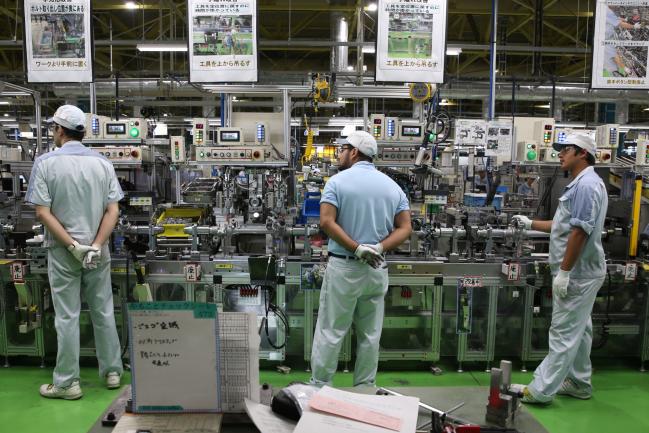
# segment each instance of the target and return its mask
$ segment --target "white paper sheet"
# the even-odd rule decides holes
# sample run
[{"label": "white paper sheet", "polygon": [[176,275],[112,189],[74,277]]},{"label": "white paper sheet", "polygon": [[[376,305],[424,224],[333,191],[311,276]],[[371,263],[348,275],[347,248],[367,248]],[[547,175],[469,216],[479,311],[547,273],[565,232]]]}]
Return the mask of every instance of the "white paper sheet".
[{"label": "white paper sheet", "polygon": [[248,399],[245,399],[245,408],[247,413],[255,425],[260,431],[262,433],[292,433],[296,427],[296,422],[280,416],[274,413],[269,406],[254,402]]},{"label": "white paper sheet", "polygon": [[[358,394],[335,389],[325,386],[317,393],[346,403],[363,406],[369,409],[382,412],[386,415],[402,418],[401,433],[413,433],[416,429],[419,399],[415,397],[383,396]],[[307,409],[303,414],[293,433],[395,433],[391,430],[352,420],[326,414]]]}]

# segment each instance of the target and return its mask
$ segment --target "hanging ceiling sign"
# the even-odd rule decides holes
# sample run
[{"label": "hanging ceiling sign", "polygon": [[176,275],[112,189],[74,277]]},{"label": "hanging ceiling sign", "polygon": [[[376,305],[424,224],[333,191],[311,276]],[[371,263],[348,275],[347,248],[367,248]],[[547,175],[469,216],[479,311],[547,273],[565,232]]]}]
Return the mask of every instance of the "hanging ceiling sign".
[{"label": "hanging ceiling sign", "polygon": [[380,0],[378,8],[378,26],[376,56],[376,81],[442,83],[444,79],[444,69],[446,36],[447,0]]},{"label": "hanging ceiling sign", "polygon": [[649,89],[647,75],[649,40],[649,0],[597,0],[595,32],[593,43],[592,88],[633,89]]},{"label": "hanging ceiling sign", "polygon": [[256,8],[256,0],[188,0],[188,20],[191,30],[189,46],[190,82],[254,82],[258,81],[257,62]]},{"label": "hanging ceiling sign", "polygon": [[92,62],[91,17],[90,0],[24,0],[24,42],[28,82],[93,82]]}]

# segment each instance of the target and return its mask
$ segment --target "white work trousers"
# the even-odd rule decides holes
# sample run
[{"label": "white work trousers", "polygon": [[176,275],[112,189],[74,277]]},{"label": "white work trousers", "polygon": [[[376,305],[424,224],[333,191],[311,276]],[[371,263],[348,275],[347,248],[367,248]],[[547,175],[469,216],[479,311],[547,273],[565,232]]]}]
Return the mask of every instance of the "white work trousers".
[{"label": "white work trousers", "polygon": [[592,391],[591,380],[592,367],[590,357],[592,342],[592,326],[591,313],[596,296],[604,281],[605,277],[593,279],[571,279],[568,286],[568,295],[562,299],[553,293],[553,308],[551,325],[549,331],[549,353],[535,371],[533,380],[528,386],[528,390],[537,401],[547,402],[551,401],[566,378],[572,379],[577,387],[588,392]]},{"label": "white work trousers", "polygon": [[48,250],[48,273],[55,313],[55,324],[58,342],[57,360],[53,375],[53,383],[60,387],[68,386],[80,377],[79,364],[80,339],[79,318],[81,306],[81,289],[83,288],[84,299],[88,304],[94,331],[94,338],[100,378],[111,372],[122,374],[123,370],[118,336],[115,323],[110,271],[110,258],[107,246],[102,249],[102,258],[96,269],[84,270],[81,265],[65,247],[55,246]]},{"label": "white work trousers", "polygon": [[342,342],[353,321],[357,339],[356,358],[353,381],[354,385],[374,385],[378,363],[379,344],[384,316],[384,299],[388,286],[388,268],[375,269],[368,265],[357,260],[329,257],[320,295],[320,301],[311,357],[312,378],[311,383],[320,386],[330,384],[337,368],[339,354]]}]

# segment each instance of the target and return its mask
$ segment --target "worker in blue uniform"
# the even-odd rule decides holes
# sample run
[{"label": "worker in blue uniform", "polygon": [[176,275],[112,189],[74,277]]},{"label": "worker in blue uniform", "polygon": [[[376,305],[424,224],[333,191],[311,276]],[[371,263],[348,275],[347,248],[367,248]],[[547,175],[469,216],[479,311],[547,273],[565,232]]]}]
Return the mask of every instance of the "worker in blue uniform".
[{"label": "worker in blue uniform", "polygon": [[549,353],[536,370],[532,382],[522,389],[524,403],[550,403],[556,393],[587,400],[592,395],[590,354],[592,343],[592,328],[591,313],[596,296],[606,277],[606,262],[601,237],[608,206],[608,197],[604,183],[594,170],[596,147],[593,139],[585,135],[570,134],[562,144],[555,143],[554,148],[558,151],[562,169],[570,172],[572,179],[561,196],[553,220],[549,221],[532,220],[522,215],[517,215],[512,218],[527,229],[550,232],[549,263],[553,276],[553,309],[549,335]]},{"label": "worker in blue uniform", "polygon": [[311,357],[312,383],[318,386],[330,384],[336,371],[341,344],[350,327],[354,322],[357,341],[356,359],[353,385],[374,385],[378,363],[379,346],[384,312],[384,299],[388,286],[388,272],[382,253],[395,249],[409,237],[411,232],[411,220],[408,199],[400,187],[390,178],[376,169],[371,160],[377,155],[377,142],[368,132],[355,131],[337,142],[341,145],[338,156],[340,172],[332,177],[325,185],[320,202],[320,226],[328,236],[328,262],[321,290],[320,301]]},{"label": "worker in blue uniform", "polygon": [[58,345],[57,358],[52,383],[41,386],[40,393],[43,397],[73,400],[83,396],[80,384],[79,357],[80,345],[79,336],[80,292],[89,306],[100,375],[108,388],[118,388],[123,370],[119,340],[115,323],[110,273],[110,256],[107,241],[119,217],[118,202],[123,195],[112,164],[97,152],[87,148],[81,143],[85,130],[85,114],[76,106],[64,105],[57,109],[51,121],[53,137],[57,150],[38,156],[33,165],[25,201],[35,205],[36,215],[46,229],[44,244],[48,249],[48,274],[54,308]]}]

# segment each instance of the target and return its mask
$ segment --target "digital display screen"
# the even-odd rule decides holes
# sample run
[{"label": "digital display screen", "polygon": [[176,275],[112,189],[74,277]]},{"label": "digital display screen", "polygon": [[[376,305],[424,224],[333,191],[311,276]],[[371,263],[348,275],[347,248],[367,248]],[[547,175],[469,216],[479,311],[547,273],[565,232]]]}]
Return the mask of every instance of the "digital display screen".
[{"label": "digital display screen", "polygon": [[223,142],[236,142],[240,141],[240,132],[238,131],[220,131],[220,140]]},{"label": "digital display screen", "polygon": [[195,125],[195,129],[203,129],[204,127],[205,126],[201,123],[196,123]]},{"label": "digital display screen", "polygon": [[420,126],[404,126],[406,125],[402,126],[402,136],[413,137],[417,137],[422,135],[422,127]]},{"label": "digital display screen", "polygon": [[116,135],[121,134],[126,134],[126,125],[122,123],[107,123],[106,126],[106,134]]},{"label": "digital display screen", "polygon": [[377,119],[374,119],[374,124],[381,124],[382,122],[383,121],[379,118],[375,118]]}]

